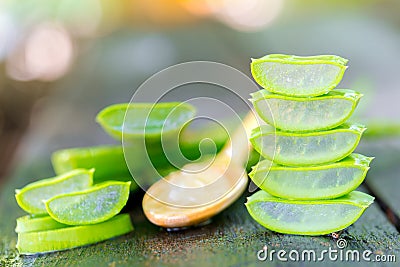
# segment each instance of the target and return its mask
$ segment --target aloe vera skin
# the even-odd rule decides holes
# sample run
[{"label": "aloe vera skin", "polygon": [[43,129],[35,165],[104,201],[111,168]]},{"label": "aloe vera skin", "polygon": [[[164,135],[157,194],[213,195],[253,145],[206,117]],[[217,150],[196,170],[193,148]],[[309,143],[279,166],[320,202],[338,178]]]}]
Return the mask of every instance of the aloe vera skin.
[{"label": "aloe vera skin", "polygon": [[266,228],[279,233],[301,235],[323,235],[342,230],[354,223],[373,202],[374,198],[368,194],[357,191],[352,192],[339,198],[327,200],[311,200],[307,201],[301,200],[291,200],[274,197],[264,191],[260,190],[248,198],[246,205],[247,210],[253,219]]},{"label": "aloe vera skin", "polygon": [[[299,56],[276,54],[270,54],[258,59],[252,59],[251,66],[251,73],[256,82],[264,88],[273,93],[291,96],[316,96],[325,94],[337,86],[341,80],[347,67],[348,60],[338,56],[332,55],[324,55],[303,57]],[[306,72],[308,76],[304,77],[304,73],[298,70],[299,67],[307,67],[313,69]],[[267,65],[275,64],[274,69]],[[324,76],[332,77],[329,79],[324,79]],[[300,72],[301,76],[297,77]],[[306,81],[310,82],[307,85]]]},{"label": "aloe vera skin", "polygon": [[305,167],[292,167],[277,165],[268,160],[264,160],[258,163],[249,174],[254,183],[263,190],[272,195],[280,198],[304,200],[331,199],[339,197],[349,193],[357,188],[363,181],[369,169],[369,165],[373,158],[354,153],[341,161],[325,165],[321,165]]},{"label": "aloe vera skin", "polygon": [[264,157],[280,165],[295,166],[304,166],[322,164],[338,161],[350,155],[356,148],[361,138],[362,133],[367,129],[363,125],[357,124],[344,124],[336,128],[326,131],[302,133],[277,131],[272,127],[268,125],[263,125],[254,129],[251,135],[250,140],[255,150]]},{"label": "aloe vera skin", "polygon": [[158,103],[154,104],[150,103],[125,103],[112,105],[105,108],[98,113],[96,120],[110,136],[119,141],[123,138],[127,140],[133,140],[140,139],[146,135],[146,140],[150,143],[159,141],[161,135],[173,135],[182,129],[185,124],[193,118],[196,112],[194,106],[185,103],[175,102],[167,102],[165,103]]},{"label": "aloe vera skin", "polygon": [[[52,156],[52,164],[57,175],[78,168],[96,168],[93,179],[95,185],[108,180],[127,181],[132,181],[132,177],[125,160],[124,154],[122,146],[96,146],[92,147],[84,147],[63,149],[54,152]],[[190,130],[183,130],[179,145],[180,150],[186,159],[191,160],[197,160],[201,155],[199,148],[199,144],[203,139],[208,138],[213,142],[204,142],[201,146],[203,153],[211,153],[216,149],[217,153],[223,146],[228,138],[227,132],[223,132],[216,128],[211,127],[207,127],[200,133]],[[147,153],[151,160],[154,167],[162,174],[168,174],[170,171],[177,170],[174,165],[173,167],[164,155],[161,147],[149,146]],[[136,165],[138,169],[145,171],[141,165],[142,161],[138,161]],[[131,183],[131,192],[137,188],[136,183]],[[138,155],[139,157],[144,155]]]},{"label": "aloe vera skin", "polygon": [[130,219],[129,214],[119,214],[107,221],[93,225],[75,226],[52,230],[36,232],[23,233],[19,233],[18,236],[17,248],[20,254],[27,255],[31,255],[41,253],[45,253],[65,250],[88,245],[96,243],[122,235],[129,233],[134,230]]},{"label": "aloe vera skin", "polygon": [[49,216],[44,216],[34,217],[31,215],[28,215],[20,217],[16,219],[17,225],[14,232],[18,233],[23,233],[36,232],[64,228],[70,226],[58,222],[53,219]]},{"label": "aloe vera skin", "polygon": [[[123,150],[121,146],[98,146],[94,147],[85,147],[64,149],[53,152],[51,159],[54,170],[57,175],[79,168],[84,168],[88,169],[93,168],[96,170],[93,177],[93,183],[96,184],[109,180],[124,181],[132,181],[132,178],[128,168],[127,168],[123,153]],[[131,185],[131,191],[137,190],[137,184],[133,183]]]},{"label": "aloe vera skin", "polygon": [[293,97],[274,94],[270,93],[266,90],[260,90],[252,94],[252,101],[256,111],[265,122],[283,131],[293,131],[297,132],[308,131],[316,131],[332,129],[344,123],[353,113],[358,104],[360,99],[363,95],[352,90],[344,89],[336,89],[325,95],[311,98],[307,97]]}]

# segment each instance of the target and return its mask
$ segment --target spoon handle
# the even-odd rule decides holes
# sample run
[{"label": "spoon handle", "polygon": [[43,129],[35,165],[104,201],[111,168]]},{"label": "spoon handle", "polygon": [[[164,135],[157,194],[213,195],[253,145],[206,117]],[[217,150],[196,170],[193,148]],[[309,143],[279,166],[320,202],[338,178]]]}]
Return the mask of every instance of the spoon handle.
[{"label": "spoon handle", "polygon": [[248,160],[251,147],[251,143],[250,145],[249,139],[252,129],[258,126],[257,120],[255,114],[251,110],[242,121],[241,125],[238,126],[229,140],[225,145],[218,157],[224,160],[231,160],[238,164],[242,165]]}]

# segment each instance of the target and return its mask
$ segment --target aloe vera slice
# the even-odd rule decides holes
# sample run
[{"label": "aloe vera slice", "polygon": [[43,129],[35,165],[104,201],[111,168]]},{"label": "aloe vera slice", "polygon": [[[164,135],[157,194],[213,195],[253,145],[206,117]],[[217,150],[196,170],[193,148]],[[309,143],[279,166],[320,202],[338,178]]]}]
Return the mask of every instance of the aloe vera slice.
[{"label": "aloe vera slice", "polygon": [[[83,147],[62,149],[54,152],[52,156],[52,163],[55,173],[59,174],[79,168],[96,168],[93,178],[93,183],[97,184],[108,180],[127,181],[133,180],[125,159],[122,146],[115,145],[113,146],[101,146]],[[179,140],[179,148],[186,159],[192,160],[196,160],[203,154],[215,153],[221,149],[228,138],[228,133],[220,128],[210,123],[210,125],[205,125],[201,130],[186,128],[182,129]],[[149,146],[147,149],[148,154],[155,168],[160,172],[166,169],[171,169],[171,166],[164,154],[162,146]],[[131,183],[131,192],[137,188],[137,183]],[[140,161],[135,163],[135,168],[142,168]],[[212,139],[212,142],[201,142],[205,139]],[[143,158],[143,154],[138,156]]]},{"label": "aloe vera slice", "polygon": [[362,134],[366,128],[358,124],[343,124],[343,125],[331,130],[316,132],[301,133],[276,131],[274,128],[268,125],[263,125],[253,130],[250,140],[255,150],[267,159],[272,160],[276,163],[281,165],[296,166],[301,166],[321,164],[338,161],[344,158],[352,153],[358,144]]},{"label": "aloe vera slice", "polygon": [[129,103],[111,105],[100,111],[96,118],[97,121],[109,135],[117,140],[121,140],[124,134],[124,138],[142,138],[145,134],[147,138],[153,138],[157,139],[162,134],[177,133],[188,121],[194,117],[196,110],[192,105],[178,102],[166,102],[164,103],[158,103],[154,104],[150,103],[143,103],[127,104]]},{"label": "aloe vera slice", "polygon": [[269,124],[283,131],[310,131],[325,130],[337,127],[345,122],[352,114],[357,106],[362,94],[348,89],[336,89],[323,96],[309,98],[305,97],[292,97],[273,94],[265,90],[260,90],[252,94],[252,102],[257,112],[262,119]]},{"label": "aloe vera slice", "polygon": [[311,235],[320,235],[327,234],[344,229],[355,222],[362,214],[369,205],[373,203],[374,197],[358,191],[354,191],[346,195],[339,198],[327,200],[313,200],[305,201],[284,199],[275,197],[261,190],[249,197],[246,204],[247,209],[252,218],[266,228],[276,232],[288,234]]},{"label": "aloe vera slice", "polygon": [[271,54],[258,59],[252,59],[251,66],[251,72],[256,82],[264,88],[273,93],[292,96],[316,96],[324,94],[328,92],[335,87],[340,82],[347,67],[348,60],[338,56],[330,55],[324,55],[303,57],[290,55],[275,54]]},{"label": "aloe vera slice", "polygon": [[32,183],[19,190],[17,188],[15,197],[18,204],[25,211],[32,214],[46,214],[47,212],[43,201],[51,198],[57,195],[87,189],[93,184],[93,174],[94,170],[77,169],[52,178],[43,179]]},{"label": "aloe vera slice", "polygon": [[129,214],[120,214],[107,221],[93,225],[77,226],[39,232],[19,233],[18,236],[17,248],[20,254],[31,255],[31,254],[44,253],[69,249],[82,246],[93,244],[131,232],[133,229]]},{"label": "aloe vera slice", "polygon": [[60,174],[79,168],[84,168],[88,169],[93,168],[96,170],[93,177],[93,184],[98,184],[110,180],[121,181],[123,182],[132,181],[130,190],[134,191],[139,188],[132,178],[124,158],[123,150],[121,146],[97,146],[95,147],[86,147],[63,149],[57,151],[52,154],[52,164],[56,174]]},{"label": "aloe vera slice", "polygon": [[302,167],[292,167],[277,165],[268,160],[264,160],[255,165],[249,175],[255,184],[263,190],[274,196],[283,198],[292,199],[308,200],[319,199],[330,199],[342,196],[356,189],[363,181],[369,169],[369,165],[373,158],[354,153],[339,162],[322,165]]},{"label": "aloe vera slice", "polygon": [[17,221],[16,219],[17,225],[15,231],[17,233],[39,232],[40,231],[51,230],[68,227],[70,226],[58,222],[53,219],[49,216],[32,217],[31,215],[27,215],[17,218]]},{"label": "aloe vera slice", "polygon": [[82,225],[99,223],[107,220],[119,213],[126,204],[129,194],[130,182],[126,182],[108,181],[83,191],[59,195],[50,199],[45,202],[46,210],[53,219],[61,223],[69,225]]}]

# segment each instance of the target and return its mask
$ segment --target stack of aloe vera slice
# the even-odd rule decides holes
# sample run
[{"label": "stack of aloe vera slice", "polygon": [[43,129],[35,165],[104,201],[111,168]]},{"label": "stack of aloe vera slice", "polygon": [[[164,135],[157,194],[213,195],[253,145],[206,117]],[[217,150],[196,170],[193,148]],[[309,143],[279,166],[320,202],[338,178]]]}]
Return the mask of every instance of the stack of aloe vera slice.
[{"label": "stack of aloe vera slice", "polygon": [[93,185],[93,177],[94,169],[89,170],[83,169],[77,169],[55,177],[40,180],[27,185],[23,188],[16,191],[16,199],[19,206],[30,214],[17,219],[17,226],[15,230],[18,235],[17,250],[22,254],[31,254],[51,252],[92,244],[131,232],[133,228],[129,214],[119,214],[128,200],[131,182],[109,181]]},{"label": "stack of aloe vera slice", "polygon": [[275,54],[252,60],[251,69],[255,81],[264,88],[252,94],[251,100],[258,115],[266,124],[253,129],[250,140],[255,150],[266,158],[255,165],[249,175],[252,180],[261,190],[249,197],[246,206],[251,216],[259,223],[267,228],[280,233],[310,235],[320,235],[342,230],[356,221],[373,201],[374,197],[354,190],[363,182],[373,158],[353,153],[359,142],[362,134],[366,128],[360,124],[346,122],[355,109],[362,95],[352,90],[344,89],[334,89],[341,80],[346,69],[347,60],[338,56],[319,56],[303,57]]}]

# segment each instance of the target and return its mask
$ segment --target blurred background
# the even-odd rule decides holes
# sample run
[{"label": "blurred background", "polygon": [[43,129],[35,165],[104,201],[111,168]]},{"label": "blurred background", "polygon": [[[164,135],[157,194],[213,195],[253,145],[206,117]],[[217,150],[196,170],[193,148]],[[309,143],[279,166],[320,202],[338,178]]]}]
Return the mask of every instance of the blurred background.
[{"label": "blurred background", "polygon": [[0,0],[0,184],[10,171],[21,166],[42,161],[49,165],[51,152],[59,148],[96,145],[114,142],[100,128],[94,120],[98,111],[110,104],[129,101],[136,88],[150,76],[166,67],[186,61],[205,60],[220,62],[234,67],[249,75],[250,58],[257,58],[270,53],[283,53],[301,55],[334,54],[350,59],[349,67],[340,86],[360,91],[365,94],[355,115],[362,121],[400,121],[400,15],[400,2],[395,0],[336,0],[332,1],[268,0],[87,0],[40,0]]}]

